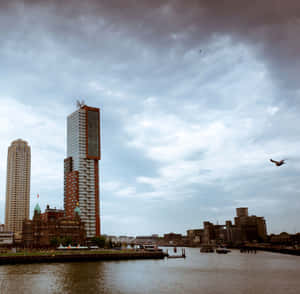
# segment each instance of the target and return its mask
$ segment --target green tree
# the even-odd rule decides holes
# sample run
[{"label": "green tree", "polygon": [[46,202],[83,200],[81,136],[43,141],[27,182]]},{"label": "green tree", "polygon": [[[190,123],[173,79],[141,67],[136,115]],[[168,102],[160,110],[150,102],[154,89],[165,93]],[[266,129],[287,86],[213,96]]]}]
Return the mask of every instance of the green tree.
[{"label": "green tree", "polygon": [[93,242],[91,243],[93,243],[100,248],[104,248],[105,244],[106,238],[102,236],[99,237],[95,236],[97,237],[93,237],[91,241]]},{"label": "green tree", "polygon": [[62,241],[63,246],[67,246],[71,244],[72,244],[72,238],[69,236],[67,236],[63,238]]},{"label": "green tree", "polygon": [[53,237],[50,241],[50,246],[52,247],[56,247],[54,248],[58,247],[61,242],[61,241],[59,237]]},{"label": "green tree", "polygon": [[111,239],[109,239],[108,246],[108,248],[113,248],[113,243]]}]

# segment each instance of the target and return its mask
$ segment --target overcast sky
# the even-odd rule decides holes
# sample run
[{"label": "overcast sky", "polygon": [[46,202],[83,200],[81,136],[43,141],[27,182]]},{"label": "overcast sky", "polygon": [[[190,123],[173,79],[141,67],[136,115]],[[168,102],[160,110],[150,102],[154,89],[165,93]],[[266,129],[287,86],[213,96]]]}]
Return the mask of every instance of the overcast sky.
[{"label": "overcast sky", "polygon": [[[189,229],[202,227],[203,220],[221,223],[234,217],[236,207],[249,207],[249,214],[266,217],[268,233],[291,232],[300,231],[300,36],[300,2],[296,0],[222,1],[216,0],[160,1],[156,0],[122,1],[87,0],[83,1],[11,1],[0,1],[0,221],[4,222],[7,148],[14,139],[21,138],[30,143],[32,156],[31,179],[31,214],[38,200],[43,211],[47,204],[63,209],[63,161],[66,155],[66,116],[76,110],[76,99],[84,99],[87,105],[101,108],[102,156],[100,166],[101,232],[112,235],[140,235],[171,232],[184,233]],[[287,159],[287,164],[280,167],[271,164],[270,159]]]}]

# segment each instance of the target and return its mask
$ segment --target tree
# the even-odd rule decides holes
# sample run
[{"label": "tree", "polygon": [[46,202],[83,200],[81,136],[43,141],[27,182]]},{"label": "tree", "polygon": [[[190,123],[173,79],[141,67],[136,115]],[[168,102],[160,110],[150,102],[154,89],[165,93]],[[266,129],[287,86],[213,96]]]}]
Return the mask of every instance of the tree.
[{"label": "tree", "polygon": [[63,246],[67,246],[71,244],[73,240],[72,241],[72,237],[68,236],[67,236],[63,238],[62,242]]},{"label": "tree", "polygon": [[113,248],[113,243],[111,239],[109,239],[107,245],[108,248]]},{"label": "tree", "polygon": [[105,244],[106,238],[102,236],[98,237],[99,236],[96,236],[91,239],[92,243],[93,243],[100,248],[104,248]]},{"label": "tree", "polygon": [[56,247],[54,248],[58,247],[58,246],[61,242],[61,241],[59,237],[53,237],[50,241],[50,246],[52,247]]}]

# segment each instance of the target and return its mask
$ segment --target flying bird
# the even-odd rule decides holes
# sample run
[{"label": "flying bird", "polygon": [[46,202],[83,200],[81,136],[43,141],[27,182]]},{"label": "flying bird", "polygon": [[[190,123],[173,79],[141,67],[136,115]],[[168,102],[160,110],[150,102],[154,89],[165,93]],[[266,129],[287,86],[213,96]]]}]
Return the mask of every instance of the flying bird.
[{"label": "flying bird", "polygon": [[284,164],[285,164],[285,160],[275,161],[277,160],[270,159],[271,162],[276,164],[276,166],[280,166]]}]

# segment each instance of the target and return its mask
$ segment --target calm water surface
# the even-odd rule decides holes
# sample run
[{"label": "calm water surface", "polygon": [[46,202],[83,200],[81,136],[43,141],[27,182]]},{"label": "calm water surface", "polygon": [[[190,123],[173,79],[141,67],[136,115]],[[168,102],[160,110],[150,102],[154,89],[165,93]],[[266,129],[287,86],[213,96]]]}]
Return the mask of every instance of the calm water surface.
[{"label": "calm water surface", "polygon": [[220,293],[237,294],[279,294],[300,293],[300,257],[263,252],[256,254],[242,254],[238,251],[234,251],[226,255],[220,255],[212,253],[200,253],[198,249],[186,249],[187,259],[147,260],[108,262],[64,263],[4,266],[0,266],[0,294],[25,293],[70,293],[74,294],[81,293],[126,293],[130,294],[135,293],[199,293],[216,294]]}]

